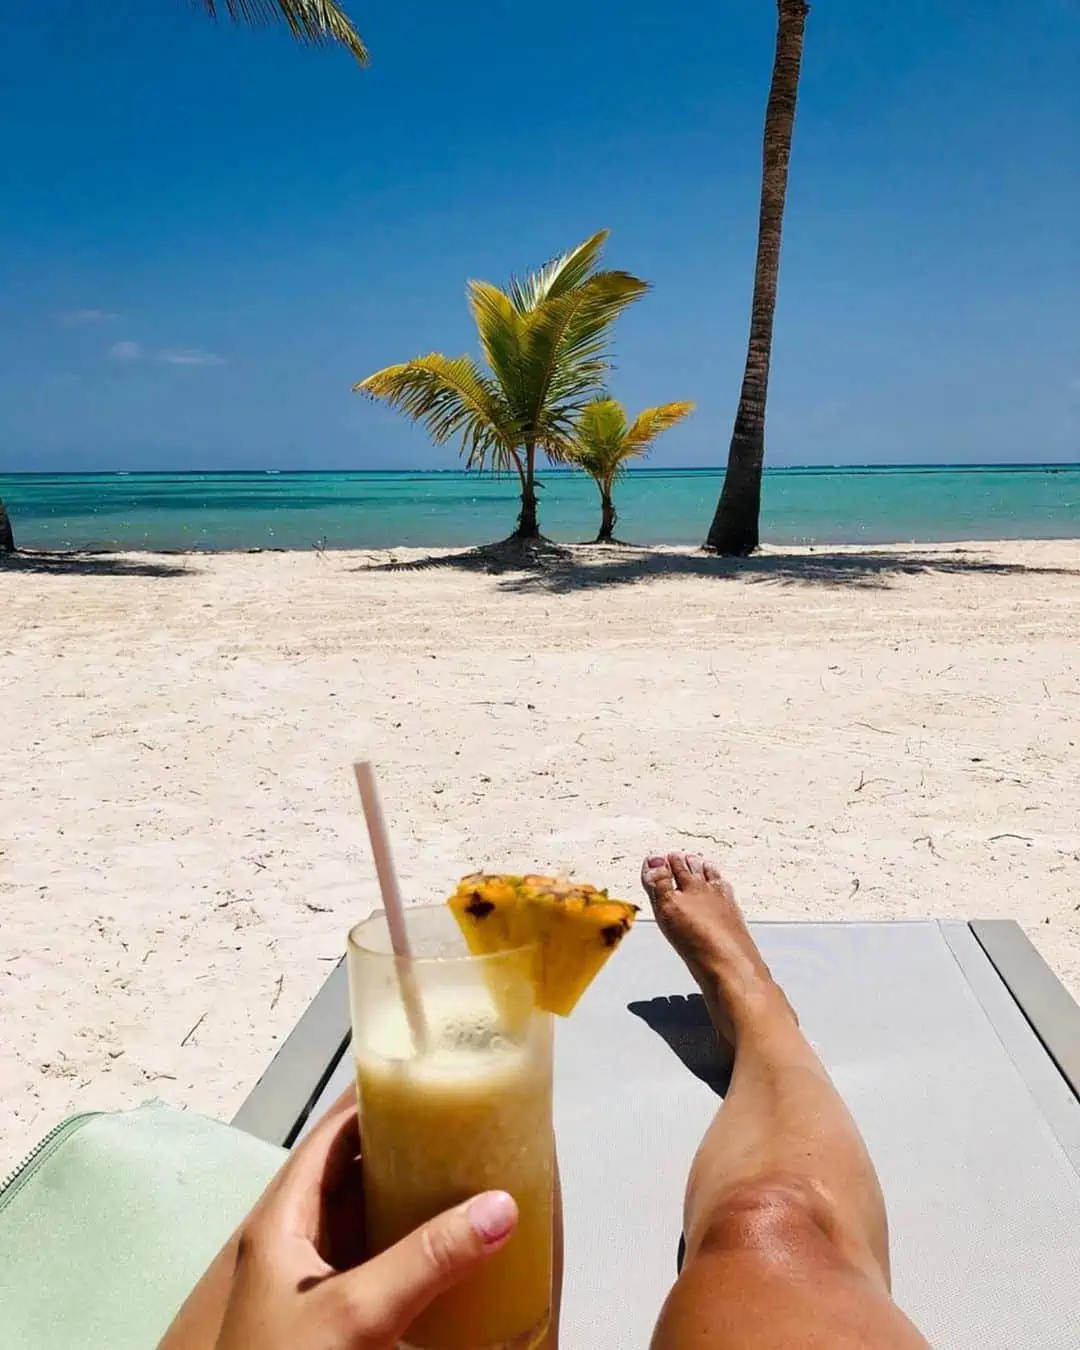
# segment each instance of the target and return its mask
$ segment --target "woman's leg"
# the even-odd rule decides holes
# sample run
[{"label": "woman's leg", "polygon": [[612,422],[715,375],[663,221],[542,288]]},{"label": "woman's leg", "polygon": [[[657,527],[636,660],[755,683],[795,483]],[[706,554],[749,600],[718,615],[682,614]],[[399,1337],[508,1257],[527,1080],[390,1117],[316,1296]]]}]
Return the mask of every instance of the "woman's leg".
[{"label": "woman's leg", "polygon": [[685,1262],[656,1327],[652,1350],[776,1350],[818,1346],[832,1350],[927,1350],[927,1343],[891,1300],[886,1214],[876,1173],[856,1126],[750,936],[730,888],[715,868],[695,856],[675,853],[647,859],[642,877],[661,929],[685,961],[700,986],[722,1046],[735,1059],[727,1099],[706,1134],[691,1169],[684,1208]]}]

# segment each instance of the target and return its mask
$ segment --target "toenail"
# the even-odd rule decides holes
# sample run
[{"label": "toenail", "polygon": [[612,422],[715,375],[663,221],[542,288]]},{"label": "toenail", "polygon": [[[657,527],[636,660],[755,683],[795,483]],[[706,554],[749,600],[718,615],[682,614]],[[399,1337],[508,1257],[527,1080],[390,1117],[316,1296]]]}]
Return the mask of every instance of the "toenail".
[{"label": "toenail", "polygon": [[655,868],[661,868],[666,866],[666,858],[660,855],[649,856],[646,860],[646,864],[650,869]]}]

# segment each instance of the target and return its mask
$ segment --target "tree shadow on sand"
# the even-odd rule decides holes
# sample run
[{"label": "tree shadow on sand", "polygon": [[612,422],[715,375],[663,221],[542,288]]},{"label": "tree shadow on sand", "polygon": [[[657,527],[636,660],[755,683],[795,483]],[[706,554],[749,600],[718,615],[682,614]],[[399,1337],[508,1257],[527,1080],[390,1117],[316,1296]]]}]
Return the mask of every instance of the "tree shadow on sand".
[{"label": "tree shadow on sand", "polygon": [[143,560],[111,553],[100,553],[34,550],[0,556],[0,574],[15,572],[60,576],[143,577],[169,578],[192,575],[200,570],[183,562],[175,564],[150,558]]},{"label": "tree shadow on sand", "polygon": [[774,551],[739,559],[717,557],[700,552],[654,549],[630,545],[560,545],[545,540],[523,544],[512,540],[453,553],[431,555],[399,562],[372,563],[359,571],[424,572],[442,568],[501,576],[500,589],[512,593],[564,594],[641,583],[670,576],[697,576],[721,579],[744,579],[772,584],[887,588],[898,577],[924,574],[986,576],[1073,576],[1080,579],[1080,567],[1049,567],[995,560],[979,553],[979,545],[876,549],[819,549],[788,553]]},{"label": "tree shadow on sand", "polygon": [[577,555],[586,551],[589,546],[561,545],[546,539],[522,541],[512,538],[497,542],[480,545],[459,551],[450,551],[406,559],[363,563],[354,571],[407,573],[446,569],[496,575],[525,573],[541,575],[552,574],[574,563]]}]

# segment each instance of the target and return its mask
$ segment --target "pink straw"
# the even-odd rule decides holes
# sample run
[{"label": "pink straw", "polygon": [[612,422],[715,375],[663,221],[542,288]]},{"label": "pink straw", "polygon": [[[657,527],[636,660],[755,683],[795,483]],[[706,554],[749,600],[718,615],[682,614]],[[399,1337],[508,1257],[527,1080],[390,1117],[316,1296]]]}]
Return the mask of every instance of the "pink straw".
[{"label": "pink straw", "polygon": [[428,1036],[420,995],[410,964],[411,952],[404,915],[404,906],[392,858],[390,842],[373,766],[370,761],[354,762],[354,773],[360,794],[384,906],[405,1011],[416,1050],[422,1051],[426,1048]]}]

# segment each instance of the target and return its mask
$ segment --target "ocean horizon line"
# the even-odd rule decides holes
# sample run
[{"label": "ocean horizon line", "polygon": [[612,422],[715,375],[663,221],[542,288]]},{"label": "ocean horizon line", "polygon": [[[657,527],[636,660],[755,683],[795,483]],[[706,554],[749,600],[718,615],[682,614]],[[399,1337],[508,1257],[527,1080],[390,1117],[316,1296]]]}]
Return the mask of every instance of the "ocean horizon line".
[{"label": "ocean horizon line", "polygon": [[[409,468],[248,468],[218,469],[186,468],[158,469],[0,470],[0,479],[99,478],[105,477],[172,478],[190,475],[205,478],[280,476],[297,477],[346,476],[406,477],[444,475],[474,478],[515,480],[515,472],[483,469],[413,467]],[[1018,472],[1080,469],[1079,460],[958,462],[906,462],[765,465],[764,474],[800,473],[861,473]],[[691,474],[712,475],[725,472],[726,464],[711,465],[645,465],[628,468],[623,472],[628,476],[661,476],[667,474]],[[571,466],[553,465],[537,469],[538,476],[580,476],[583,470]]]}]

